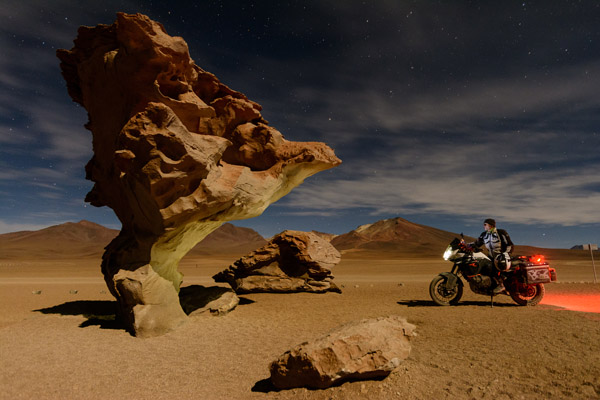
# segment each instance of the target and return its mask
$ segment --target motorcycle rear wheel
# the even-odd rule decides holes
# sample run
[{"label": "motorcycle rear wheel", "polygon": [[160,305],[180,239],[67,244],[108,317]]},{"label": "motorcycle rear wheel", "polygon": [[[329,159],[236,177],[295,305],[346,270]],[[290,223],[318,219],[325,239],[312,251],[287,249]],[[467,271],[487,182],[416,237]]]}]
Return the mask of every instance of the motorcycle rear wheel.
[{"label": "motorcycle rear wheel", "polygon": [[460,300],[462,296],[463,292],[463,286],[458,280],[454,288],[450,289],[450,290],[446,288],[446,284],[447,278],[443,276],[438,275],[431,281],[429,289],[430,296],[434,302],[438,305],[443,306],[453,305],[457,304]]},{"label": "motorcycle rear wheel", "polygon": [[517,282],[514,288],[509,291],[511,298],[518,304],[522,306],[535,306],[541,301],[544,296],[545,292],[545,288],[543,284],[528,285],[518,282]]}]

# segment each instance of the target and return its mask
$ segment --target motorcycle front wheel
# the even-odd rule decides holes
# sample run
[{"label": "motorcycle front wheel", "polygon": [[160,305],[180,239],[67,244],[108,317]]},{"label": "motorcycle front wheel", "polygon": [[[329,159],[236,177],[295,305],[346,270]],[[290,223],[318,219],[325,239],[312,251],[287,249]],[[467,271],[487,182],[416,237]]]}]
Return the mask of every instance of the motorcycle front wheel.
[{"label": "motorcycle front wheel", "polygon": [[463,292],[463,287],[458,280],[456,284],[453,288],[449,289],[446,286],[447,278],[441,275],[437,275],[430,283],[429,292],[432,299],[437,305],[444,306],[452,305],[457,304],[460,300],[462,296]]},{"label": "motorcycle front wheel", "polygon": [[512,299],[518,304],[522,306],[535,306],[541,301],[544,296],[545,292],[545,288],[543,284],[528,285],[523,283],[517,282],[513,288],[509,292]]}]

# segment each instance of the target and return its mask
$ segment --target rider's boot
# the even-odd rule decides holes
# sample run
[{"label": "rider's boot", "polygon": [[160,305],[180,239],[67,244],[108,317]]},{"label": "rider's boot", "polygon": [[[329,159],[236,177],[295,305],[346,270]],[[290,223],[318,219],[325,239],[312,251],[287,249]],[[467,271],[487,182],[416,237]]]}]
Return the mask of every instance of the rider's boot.
[{"label": "rider's boot", "polygon": [[500,275],[494,279],[496,281],[497,285],[493,290],[493,294],[496,295],[501,293],[506,290],[505,289],[503,282],[503,280],[504,280],[502,275]]}]

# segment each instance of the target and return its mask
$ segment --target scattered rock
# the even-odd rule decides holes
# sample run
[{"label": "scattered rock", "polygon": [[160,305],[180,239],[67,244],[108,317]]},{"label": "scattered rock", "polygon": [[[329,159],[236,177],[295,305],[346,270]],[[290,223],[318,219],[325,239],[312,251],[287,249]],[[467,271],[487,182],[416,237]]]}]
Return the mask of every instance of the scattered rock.
[{"label": "scattered rock", "polygon": [[333,278],[330,269],[340,261],[341,257],[339,253],[328,241],[313,233],[287,230],[277,235],[265,246],[241,258],[235,262],[227,269],[212,277],[217,282],[226,282],[238,293],[265,292],[276,292],[280,293],[297,292],[315,292],[320,293],[330,291],[341,293],[340,289],[332,282]]},{"label": "scattered rock", "polygon": [[226,314],[236,308],[240,300],[233,290],[229,288],[225,288],[217,286],[207,287],[199,285],[194,285],[181,288],[179,295],[181,305],[185,313],[191,316],[197,316],[208,315],[221,316]]},{"label": "scattered rock", "polygon": [[42,293],[42,291],[40,290],[34,290],[33,289],[32,294],[38,295]]},{"label": "scattered rock", "polygon": [[72,294],[77,294],[78,292],[78,290],[70,290],[69,293]]},{"label": "scattered rock", "polygon": [[305,342],[286,352],[270,365],[271,380],[274,386],[280,389],[286,389],[299,387],[318,388],[326,388],[344,381],[380,378],[389,375],[401,362],[409,356],[411,350],[410,339],[415,335],[416,327],[400,317],[392,316],[349,323],[312,342]]},{"label": "scattered rock", "polygon": [[[106,248],[102,263],[102,271],[109,290],[117,299],[123,315],[129,315],[129,329],[134,332],[164,332],[180,323],[183,314],[177,296],[182,280],[178,267],[180,259],[201,240],[225,222],[258,216],[273,202],[287,194],[307,177],[340,164],[332,149],[322,143],[289,142],[262,117],[260,105],[224,85],[212,74],[197,66],[190,57],[187,44],[182,38],[169,36],[162,25],[141,14],[118,13],[115,24],[79,28],[72,50],[57,50],[69,95],[87,110],[89,118],[86,128],[92,131],[94,155],[86,167],[86,178],[95,183],[85,200],[97,207],[107,206],[113,209],[122,224],[122,231]],[[147,264],[175,290],[167,295],[163,284],[147,286],[143,295],[158,303],[140,302],[134,294],[139,289],[128,281],[127,271],[144,276]],[[146,292],[160,287],[157,295]],[[139,306],[144,312],[133,309]]]}]

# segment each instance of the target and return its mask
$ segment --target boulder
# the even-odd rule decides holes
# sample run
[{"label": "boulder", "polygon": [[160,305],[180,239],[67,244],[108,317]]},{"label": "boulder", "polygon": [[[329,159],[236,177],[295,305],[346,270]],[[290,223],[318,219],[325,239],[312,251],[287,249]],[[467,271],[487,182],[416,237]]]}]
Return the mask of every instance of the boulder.
[{"label": "boulder", "polygon": [[221,316],[226,314],[236,308],[240,301],[239,297],[235,293],[232,289],[216,286],[206,287],[199,285],[193,285],[181,288],[179,295],[181,305],[185,313],[191,317],[211,315],[216,316]]},{"label": "boulder", "polygon": [[330,268],[339,263],[341,257],[339,252],[326,240],[311,232],[306,232],[287,230],[275,236],[264,246],[237,260],[227,269],[213,276],[214,281],[229,283],[236,293],[267,292],[285,293],[294,292],[313,292],[320,293],[331,291],[341,293],[340,289],[332,282],[333,278]]},{"label": "boulder", "polygon": [[323,389],[345,381],[370,379],[386,377],[410,354],[411,348],[410,340],[415,335],[416,327],[397,315],[349,323],[336,329],[324,336],[313,341],[303,343],[286,352],[270,365],[270,379],[275,388],[282,389],[302,387]]},{"label": "boulder", "polygon": [[[123,225],[120,233],[106,248],[102,262],[102,273],[112,294],[116,297],[124,315],[129,315],[128,326],[132,332],[145,331],[135,311],[135,296],[127,294],[128,285],[116,290],[115,275],[123,271],[136,271],[147,264],[178,292],[183,279],[178,267],[180,259],[201,240],[225,222],[258,216],[273,202],[285,195],[309,176],[340,164],[332,149],[322,143],[288,141],[261,116],[261,106],[223,84],[212,74],[197,66],[190,57],[187,44],[182,38],[169,36],[162,25],[141,14],[118,13],[116,23],[91,27],[80,27],[72,49],[56,51],[70,97],[87,109],[89,120],[85,127],[92,132],[94,154],[86,167],[86,178],[95,183],[85,200],[93,205],[111,207]],[[161,313],[163,321],[153,318],[148,330],[161,333],[178,324],[182,312],[176,295],[163,296],[161,301],[178,303],[166,305],[166,309],[179,309],[172,317]]]}]

